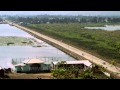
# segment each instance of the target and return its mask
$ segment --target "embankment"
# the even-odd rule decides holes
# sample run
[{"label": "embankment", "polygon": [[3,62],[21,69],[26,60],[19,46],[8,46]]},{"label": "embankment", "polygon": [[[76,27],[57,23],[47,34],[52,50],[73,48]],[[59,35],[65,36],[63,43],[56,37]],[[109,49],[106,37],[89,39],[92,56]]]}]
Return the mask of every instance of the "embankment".
[{"label": "embankment", "polygon": [[[28,31],[27,30],[28,33],[39,39],[44,41],[53,46],[57,48],[71,56],[78,60],[85,60],[87,58],[83,58],[85,57],[79,55],[74,52],[69,50],[66,48],[61,46],[56,43],[52,42],[49,40],[39,36],[35,34]],[[68,47],[69,49],[69,46]]]}]

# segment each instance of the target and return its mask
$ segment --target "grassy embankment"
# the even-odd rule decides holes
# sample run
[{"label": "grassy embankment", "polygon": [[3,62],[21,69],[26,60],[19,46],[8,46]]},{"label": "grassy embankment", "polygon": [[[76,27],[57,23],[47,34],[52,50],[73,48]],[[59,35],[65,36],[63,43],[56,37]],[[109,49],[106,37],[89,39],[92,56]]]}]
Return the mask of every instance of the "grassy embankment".
[{"label": "grassy embankment", "polygon": [[[102,26],[107,25],[104,23],[69,23],[67,24],[31,24],[27,26],[27,27],[35,30],[39,32],[49,36],[55,38],[59,40],[61,40],[65,43],[67,43],[78,48],[88,52],[94,55],[110,62],[113,60],[114,60],[119,63],[120,63],[120,55],[117,50],[115,46],[119,43],[120,43],[120,30],[114,31],[98,30],[91,30],[85,29],[82,27],[91,26]],[[108,26],[109,24],[109,23],[107,24]]]}]

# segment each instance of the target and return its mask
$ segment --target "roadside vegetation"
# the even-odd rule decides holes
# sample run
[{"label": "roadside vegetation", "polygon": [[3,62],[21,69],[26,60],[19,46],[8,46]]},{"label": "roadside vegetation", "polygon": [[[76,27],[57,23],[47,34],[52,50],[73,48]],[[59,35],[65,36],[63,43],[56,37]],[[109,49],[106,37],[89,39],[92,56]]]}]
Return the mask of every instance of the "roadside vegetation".
[{"label": "roadside vegetation", "polygon": [[87,51],[92,54],[105,59],[109,61],[113,60],[113,58],[116,62],[120,63],[120,30],[113,31],[99,30],[92,30],[86,29],[83,27],[96,26],[103,26],[107,24],[103,23],[71,23],[65,24],[59,23],[56,23],[52,24],[30,24],[27,26],[26,27],[34,29],[36,31],[44,34],[57,39],[60,40],[61,40],[65,43],[67,43],[78,48],[82,48],[82,49]]},{"label": "roadside vegetation", "polygon": [[52,75],[54,79],[110,79],[110,77],[106,76],[103,72],[106,70],[102,67],[97,65],[92,65],[92,67],[89,67],[85,69],[83,67],[83,69],[79,67],[76,65],[67,67],[65,64],[65,62],[60,62],[52,71]]}]

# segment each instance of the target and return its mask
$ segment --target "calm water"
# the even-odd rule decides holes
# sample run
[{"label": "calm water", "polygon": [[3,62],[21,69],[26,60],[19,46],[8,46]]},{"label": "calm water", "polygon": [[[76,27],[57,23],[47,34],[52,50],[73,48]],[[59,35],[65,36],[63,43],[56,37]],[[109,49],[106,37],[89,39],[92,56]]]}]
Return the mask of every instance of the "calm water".
[{"label": "calm water", "polygon": [[40,47],[24,46],[0,46],[0,66],[5,67],[3,68],[7,68],[11,66],[10,61],[11,63],[12,58],[26,58],[30,57],[28,58],[39,57],[54,57],[58,58],[58,60],[64,59],[65,60],[76,60],[63,52],[52,46],[42,41],[37,39],[24,31],[23,31],[20,29],[16,27],[8,25],[9,24],[0,24],[0,36],[20,36],[33,38],[37,40],[38,42],[42,42],[48,47],[42,46],[44,47]]},{"label": "calm water", "polygon": [[99,29],[111,31],[118,30],[120,30],[120,25],[113,25],[115,26],[111,25],[105,25],[105,27],[85,27],[83,28],[90,29]]}]

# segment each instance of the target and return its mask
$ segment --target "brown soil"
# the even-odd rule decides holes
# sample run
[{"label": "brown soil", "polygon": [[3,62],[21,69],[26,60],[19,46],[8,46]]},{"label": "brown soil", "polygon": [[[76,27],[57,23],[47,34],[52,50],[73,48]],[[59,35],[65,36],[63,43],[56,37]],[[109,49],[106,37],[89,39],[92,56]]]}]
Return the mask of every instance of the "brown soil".
[{"label": "brown soil", "polygon": [[10,79],[52,79],[51,73],[34,73],[36,74],[31,73],[27,74],[28,73],[8,73],[10,74],[6,74],[9,78]]}]

